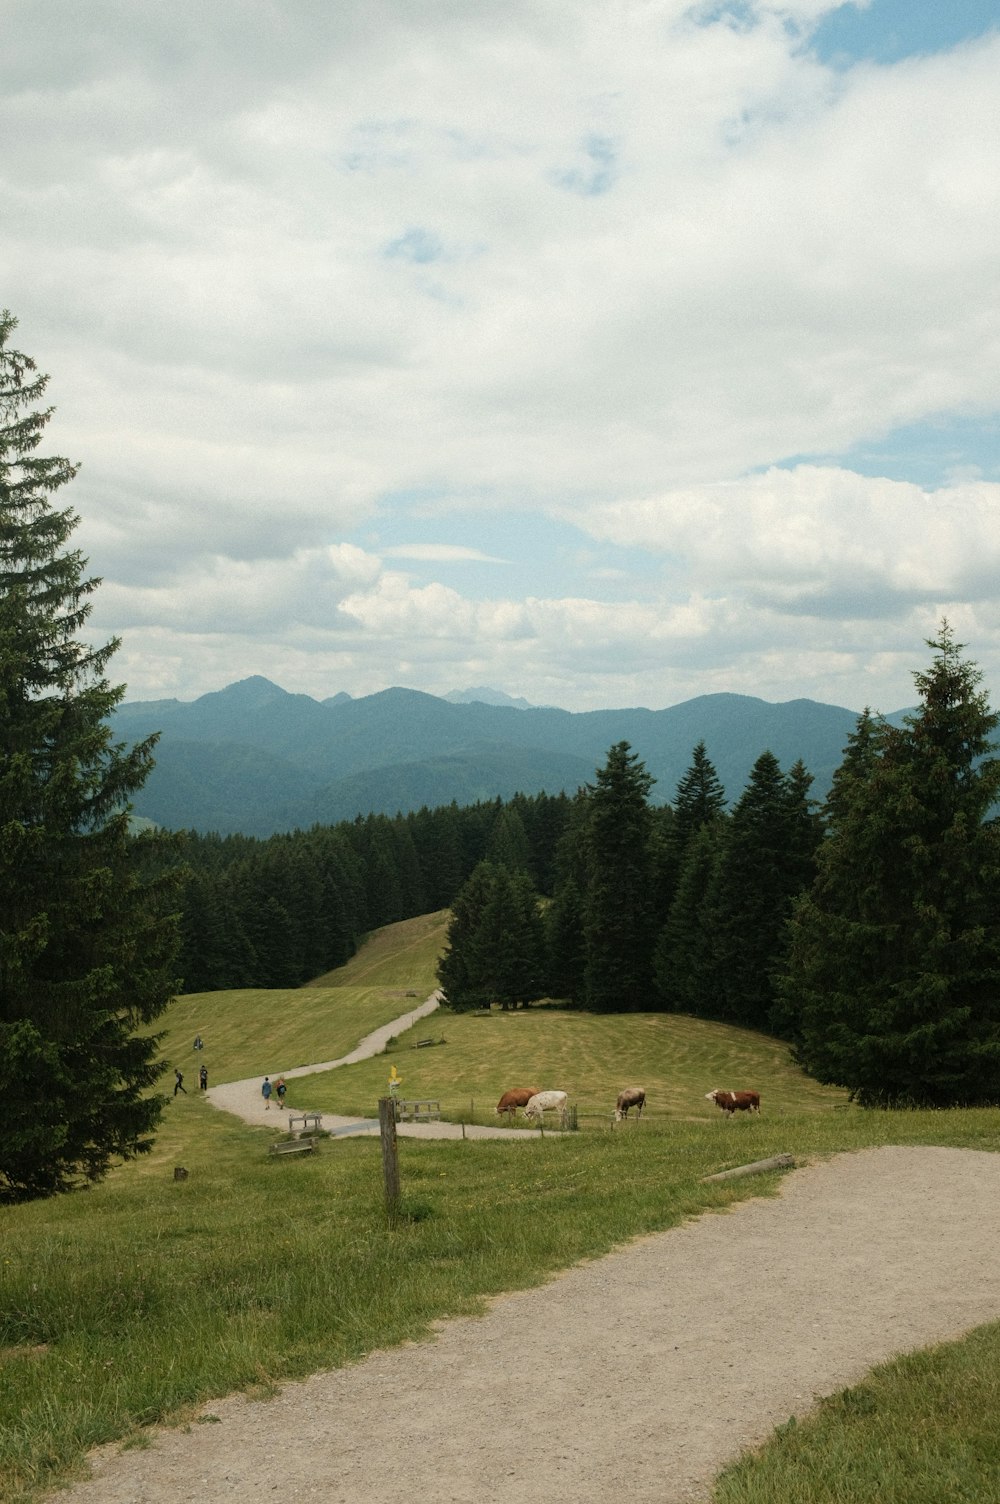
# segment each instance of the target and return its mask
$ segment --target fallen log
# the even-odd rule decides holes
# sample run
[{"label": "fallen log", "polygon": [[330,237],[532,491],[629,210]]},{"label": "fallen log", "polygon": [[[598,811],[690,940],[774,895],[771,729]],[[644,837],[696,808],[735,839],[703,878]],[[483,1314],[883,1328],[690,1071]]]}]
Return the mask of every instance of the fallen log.
[{"label": "fallen log", "polygon": [[771,1170],[793,1167],[795,1162],[791,1154],[785,1153],[766,1159],[706,1176],[701,1177],[702,1182],[722,1181]]}]

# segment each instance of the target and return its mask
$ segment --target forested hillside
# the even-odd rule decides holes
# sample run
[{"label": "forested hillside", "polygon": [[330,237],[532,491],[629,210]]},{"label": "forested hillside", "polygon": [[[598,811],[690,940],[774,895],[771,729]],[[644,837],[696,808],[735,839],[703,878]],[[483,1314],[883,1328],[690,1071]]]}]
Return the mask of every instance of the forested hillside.
[{"label": "forested hillside", "polygon": [[438,975],[450,1009],[520,1008],[546,998],[599,1012],[673,1011],[729,1022],[788,1037],[822,1080],[850,1086],[867,1101],[972,1102],[1000,1097],[1000,927],[1000,831],[995,816],[1000,763],[988,755],[997,721],[945,624],[930,671],[915,675],[923,704],[899,726],[860,716],[823,806],[812,796],[813,775],[800,758],[786,769],[770,749],[757,756],[743,790],[731,805],[704,741],[697,742],[669,803],[654,804],[650,770],[626,740],[613,744],[596,773],[573,796],[537,794],[357,819],[268,838],[187,836],[182,965],[185,990],[296,986],[347,961],[363,935],[377,926],[446,907],[453,911]]},{"label": "forested hillside", "polygon": [[122,704],[113,716],[114,733],[130,741],[160,732],[155,769],[135,801],[135,812],[169,828],[260,836],[381,813],[393,815],[457,802],[461,805],[521,793],[573,793],[592,776],[611,745],[627,740],[649,771],[653,804],[668,802],[687,765],[692,746],[703,740],[728,798],[737,799],[759,754],[769,749],[785,767],[801,759],[814,777],[814,793],[823,798],[856,719],[854,711],[804,700],[775,705],[749,696],[711,694],[659,711],[636,708],[577,713],[551,708],[452,702],[412,690],[392,689],[356,700],[340,696],[325,702],[287,692],[257,676],[189,703],[173,700]]}]

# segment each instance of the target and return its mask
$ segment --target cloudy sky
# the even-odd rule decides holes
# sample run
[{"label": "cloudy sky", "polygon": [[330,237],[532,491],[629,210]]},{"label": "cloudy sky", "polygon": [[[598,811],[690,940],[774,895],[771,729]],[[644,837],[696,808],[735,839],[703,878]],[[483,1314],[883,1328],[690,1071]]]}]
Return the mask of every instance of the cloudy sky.
[{"label": "cloudy sky", "polygon": [[481,684],[572,709],[641,704],[657,708],[717,690],[889,710],[908,703],[937,621],[946,613],[1000,701],[1000,2],[992,0],[873,0],[866,6],[812,0],[259,0],[0,0],[0,300],[21,320],[16,342],[51,375],[49,448],[83,464],[67,497],[82,519],[75,539],[103,580],[90,621],[92,638],[123,637],[112,668],[132,699],[191,697],[255,673],[316,697],[402,685],[438,693]]}]

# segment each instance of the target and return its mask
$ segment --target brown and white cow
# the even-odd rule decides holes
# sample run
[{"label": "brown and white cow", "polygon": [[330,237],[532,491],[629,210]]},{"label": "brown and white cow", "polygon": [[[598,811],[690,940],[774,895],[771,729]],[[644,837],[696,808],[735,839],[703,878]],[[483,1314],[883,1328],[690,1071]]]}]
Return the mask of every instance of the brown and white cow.
[{"label": "brown and white cow", "polygon": [[532,1097],[538,1094],[539,1088],[522,1088],[509,1089],[504,1093],[499,1101],[495,1110],[497,1116],[501,1116],[506,1112],[511,1119],[515,1114],[517,1109],[525,1107]]},{"label": "brown and white cow", "polygon": [[706,1094],[706,1099],[714,1101],[718,1107],[731,1117],[736,1111],[746,1111],[760,1113],[760,1097],[759,1093],[752,1091],[735,1092],[717,1089]]},{"label": "brown and white cow", "polygon": [[627,1119],[630,1108],[636,1108],[636,1118],[641,1118],[641,1113],[645,1103],[646,1093],[644,1088],[633,1086],[624,1089],[619,1093],[616,1104],[615,1121],[621,1121]]}]

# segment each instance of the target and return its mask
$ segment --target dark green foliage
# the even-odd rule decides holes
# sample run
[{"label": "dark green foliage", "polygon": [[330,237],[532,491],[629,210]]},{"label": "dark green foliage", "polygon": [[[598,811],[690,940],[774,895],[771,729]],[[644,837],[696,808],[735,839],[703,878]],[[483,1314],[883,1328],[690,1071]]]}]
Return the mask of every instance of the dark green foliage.
[{"label": "dark green foliage", "polygon": [[816,882],[795,909],[787,968],[780,985],[782,1011],[806,1068],[821,1080],[847,1086],[861,1104],[967,1105],[1000,1101],[1000,829],[992,812],[1000,790],[1000,762],[989,755],[998,718],[978,687],[981,676],[944,623],[928,670],[915,675],[921,704],[900,729],[862,716],[833,786],[828,806],[829,833],[820,850]]},{"label": "dark green foliage", "polygon": [[489,860],[511,872],[528,873],[531,865],[529,845],[523,821],[517,808],[511,805],[501,807],[490,831],[487,846],[487,856]]},{"label": "dark green foliage", "polygon": [[718,815],[698,829],[688,842],[667,921],[658,938],[654,954],[655,981],[660,1005],[668,1011],[712,1014],[715,1000],[710,983],[712,957],[711,932],[705,921],[705,902],[713,888],[725,838],[725,816]]},{"label": "dark green foliage", "polygon": [[534,1001],[545,994],[545,939],[536,895],[526,874],[513,872],[489,862],[480,863],[454,900],[453,914],[438,975],[448,1006],[458,1012],[499,1002],[505,1008]]},{"label": "dark green foliage", "polygon": [[689,843],[701,828],[713,821],[724,809],[726,801],[725,792],[712,763],[708,757],[704,741],[699,741],[693,750],[691,765],[678,783],[673,804],[674,817],[671,834],[672,844],[682,860]]},{"label": "dark green foliage", "polygon": [[775,757],[767,751],[756,762],[747,787],[732,812],[710,890],[701,909],[712,957],[700,981],[700,1012],[749,1027],[768,1028],[774,1003],[772,973],[782,960],[792,903],[814,876],[813,847],[820,834],[808,801],[809,775],[797,764],[794,776],[784,776]]},{"label": "dark green foliage", "polygon": [[603,1011],[632,1011],[649,1009],[652,997],[652,956],[654,933],[650,840],[652,821],[648,798],[653,780],[626,741],[611,747],[605,766],[597,771],[596,783],[588,787],[586,843],[588,879],[584,900],[584,937],[585,943],[584,1000],[587,1007]]},{"label": "dark green foliage", "polygon": [[152,761],[152,738],[127,750],[113,741],[107,718],[125,693],[104,678],[116,641],[95,650],[79,640],[98,581],[82,577],[86,560],[66,547],[78,521],[71,510],[53,510],[49,498],[76,473],[67,460],[36,455],[50,412],[39,407],[47,379],[36,376],[33,362],[8,346],[16,322],[5,312],[0,318],[0,924],[0,1095],[13,1109],[3,1130],[0,1200],[24,1200],[102,1178],[113,1160],[149,1151],[163,1101],[151,1091],[161,1073],[155,1033],[138,1033],[158,1018],[174,990],[176,877],[151,859],[155,839],[133,840],[128,831],[128,800],[147,777]]},{"label": "dark green foliage", "polygon": [[575,878],[569,876],[559,887],[555,896],[545,915],[545,925],[548,965],[549,988],[553,996],[569,1003],[578,1003],[583,999],[586,956],[583,892]]}]

